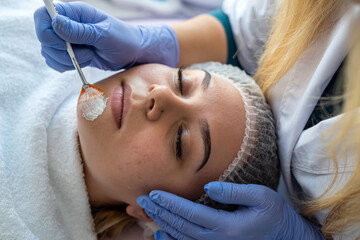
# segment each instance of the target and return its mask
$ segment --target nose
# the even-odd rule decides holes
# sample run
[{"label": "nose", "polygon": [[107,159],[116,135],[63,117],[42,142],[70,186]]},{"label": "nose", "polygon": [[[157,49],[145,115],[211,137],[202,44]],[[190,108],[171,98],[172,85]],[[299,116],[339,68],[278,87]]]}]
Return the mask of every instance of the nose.
[{"label": "nose", "polygon": [[185,104],[181,100],[169,87],[161,85],[154,85],[156,84],[150,86],[146,104],[146,113],[148,120],[155,121],[161,118],[165,114],[184,112],[180,110]]}]

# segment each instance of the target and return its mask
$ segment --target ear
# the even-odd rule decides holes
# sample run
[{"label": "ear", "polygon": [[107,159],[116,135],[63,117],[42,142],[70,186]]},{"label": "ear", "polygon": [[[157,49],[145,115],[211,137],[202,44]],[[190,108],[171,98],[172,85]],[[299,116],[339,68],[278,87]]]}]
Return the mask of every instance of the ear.
[{"label": "ear", "polygon": [[153,221],[153,219],[146,214],[145,210],[138,205],[136,203],[135,207],[134,205],[127,205],[126,209],[126,213],[131,216],[140,220],[147,221]]}]

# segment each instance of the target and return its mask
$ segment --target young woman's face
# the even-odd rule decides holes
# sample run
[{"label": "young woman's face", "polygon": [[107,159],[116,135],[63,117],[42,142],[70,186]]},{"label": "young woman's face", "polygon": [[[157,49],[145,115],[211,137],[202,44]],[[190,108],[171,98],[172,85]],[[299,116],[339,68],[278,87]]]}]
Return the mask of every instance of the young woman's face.
[{"label": "young woman's face", "polygon": [[142,209],[136,204],[137,197],[143,194],[148,194],[151,190],[158,189],[168,191],[192,200],[197,199],[203,192],[203,186],[207,183],[218,178],[229,165],[237,154],[243,140],[245,125],[245,112],[242,98],[238,90],[229,82],[216,75],[210,75],[201,70],[182,70],[182,84],[179,84],[179,69],[170,68],[162,65],[150,64],[139,66],[117,74],[95,84],[103,90],[105,96],[109,98],[105,112],[93,122],[85,120],[78,110],[78,127],[81,150],[84,162],[85,177],[89,193],[90,202],[95,205],[112,204],[128,204],[127,212],[131,215],[142,218],[136,214]]}]

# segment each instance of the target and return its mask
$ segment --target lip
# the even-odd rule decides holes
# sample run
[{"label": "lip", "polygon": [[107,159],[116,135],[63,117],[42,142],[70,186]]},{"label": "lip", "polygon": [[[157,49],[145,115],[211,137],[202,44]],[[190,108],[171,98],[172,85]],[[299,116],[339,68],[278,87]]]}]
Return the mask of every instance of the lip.
[{"label": "lip", "polygon": [[117,85],[114,89],[111,96],[111,107],[115,122],[118,128],[122,128],[121,127],[124,123],[124,121],[129,110],[130,104],[130,96],[132,91],[130,87],[126,84],[124,83],[120,83],[122,84]]}]

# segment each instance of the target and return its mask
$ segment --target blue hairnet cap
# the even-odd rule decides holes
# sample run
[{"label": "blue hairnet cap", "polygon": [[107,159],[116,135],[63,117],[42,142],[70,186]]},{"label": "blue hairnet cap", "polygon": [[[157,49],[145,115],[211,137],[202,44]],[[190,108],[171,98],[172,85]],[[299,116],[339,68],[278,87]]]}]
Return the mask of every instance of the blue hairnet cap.
[{"label": "blue hairnet cap", "polygon": [[[239,91],[243,99],[246,116],[246,122],[245,135],[242,143],[237,155],[228,167],[218,179],[218,181],[231,182],[241,184],[257,184],[264,185],[272,189],[276,190],[279,182],[280,171],[280,167],[278,156],[276,131],[274,118],[270,108],[265,99],[260,88],[256,83],[253,78],[237,67],[231,65],[223,64],[216,62],[208,62],[190,66],[191,69],[202,69],[207,71],[212,74],[216,74],[226,80],[230,81]],[[205,192],[196,202],[218,209],[229,210],[235,210],[238,206],[219,203],[211,199]]]}]

